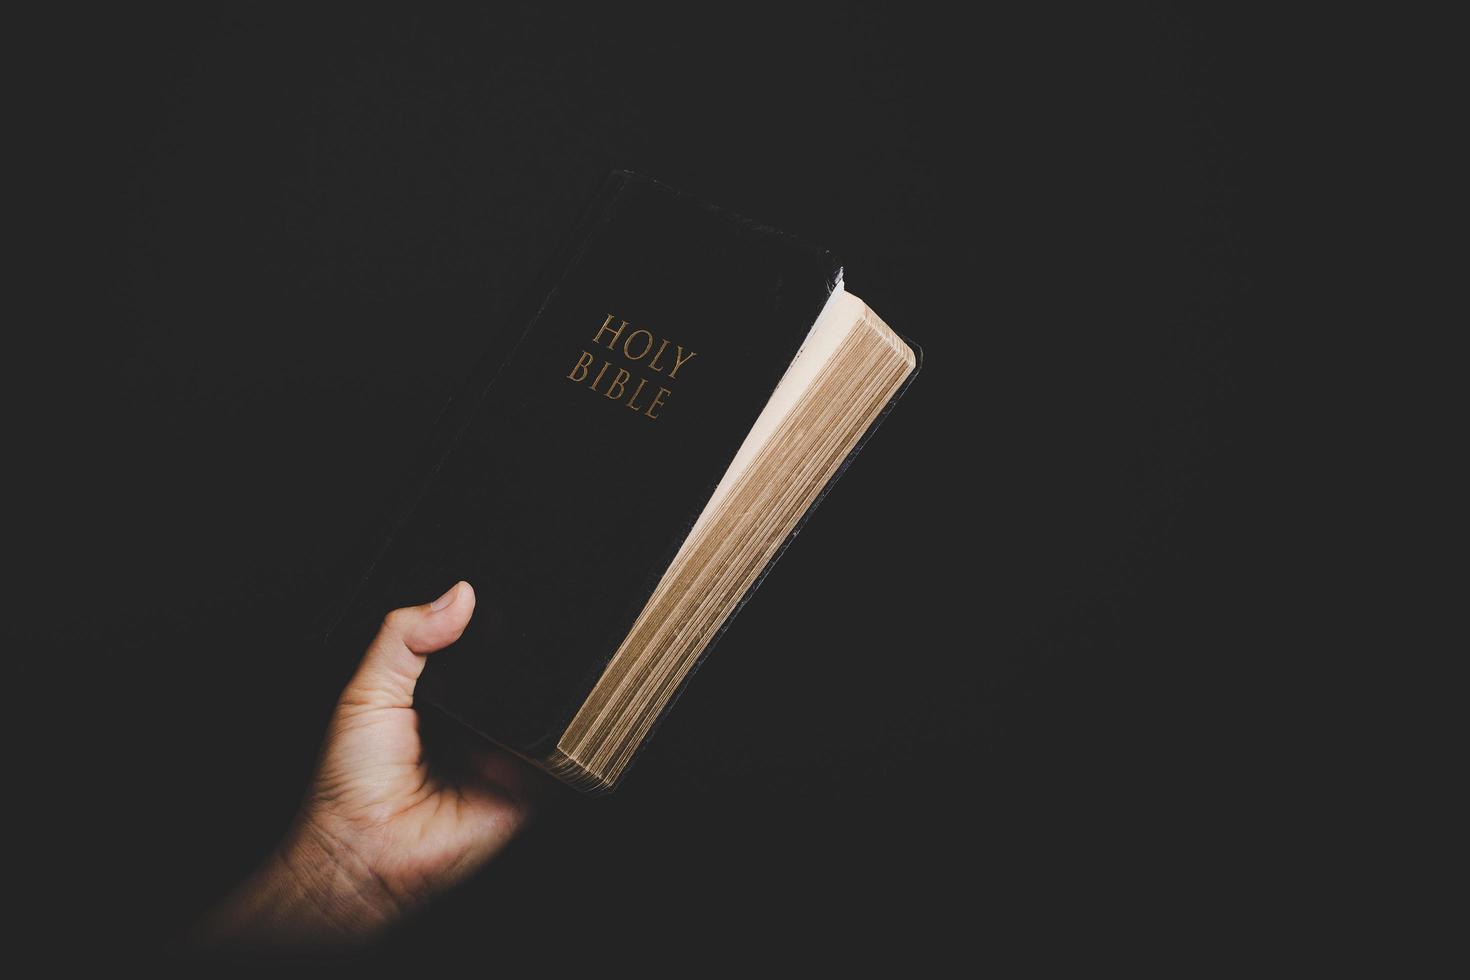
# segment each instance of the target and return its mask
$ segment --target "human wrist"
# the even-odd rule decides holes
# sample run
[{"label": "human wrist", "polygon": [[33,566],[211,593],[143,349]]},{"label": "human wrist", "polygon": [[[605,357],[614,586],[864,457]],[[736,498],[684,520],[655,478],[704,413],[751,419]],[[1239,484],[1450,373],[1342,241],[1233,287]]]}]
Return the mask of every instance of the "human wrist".
[{"label": "human wrist", "polygon": [[321,815],[309,814],[301,816],[271,858],[286,905],[295,911],[304,929],[331,941],[350,942],[368,939],[402,916],[402,906],[356,849],[345,844],[342,835],[331,830],[330,819]]},{"label": "human wrist", "polygon": [[400,916],[402,908],[359,855],[325,827],[320,817],[302,816],[260,867],[203,922],[194,938],[200,947],[254,950],[348,947],[369,941]]}]

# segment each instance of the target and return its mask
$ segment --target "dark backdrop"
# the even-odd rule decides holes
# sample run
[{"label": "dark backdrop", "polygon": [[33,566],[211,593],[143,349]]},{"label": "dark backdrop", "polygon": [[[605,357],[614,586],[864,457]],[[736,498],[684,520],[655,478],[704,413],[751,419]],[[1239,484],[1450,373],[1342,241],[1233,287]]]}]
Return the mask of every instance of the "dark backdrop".
[{"label": "dark backdrop", "polygon": [[1260,24],[1201,21],[1153,6],[998,11],[957,21],[902,4],[578,10],[528,3],[455,16],[219,15],[188,9],[69,18],[19,33],[32,54],[20,194],[41,213],[22,277],[42,301],[24,316],[8,367],[13,659],[24,807],[38,819],[21,847],[31,936],[84,934],[149,947],[185,923],[265,852],[295,808],[332,700],[351,666],[326,659],[312,633],[362,565],[443,399],[479,355],[515,333],[504,315],[609,168],[630,167],[831,248],[845,261],[849,286],[926,350],[925,372],[736,622],[617,795],[559,805],[499,863],[400,933],[390,953],[651,955],[647,937],[677,927],[703,955],[762,954],[779,938],[808,955],[977,951],[1019,933],[1045,948],[1230,935],[1262,915],[1255,844],[1271,808],[1242,779],[1257,711],[1233,696],[1254,658],[1252,505],[1239,477],[1253,392],[1240,350],[1253,327],[1253,209]]}]

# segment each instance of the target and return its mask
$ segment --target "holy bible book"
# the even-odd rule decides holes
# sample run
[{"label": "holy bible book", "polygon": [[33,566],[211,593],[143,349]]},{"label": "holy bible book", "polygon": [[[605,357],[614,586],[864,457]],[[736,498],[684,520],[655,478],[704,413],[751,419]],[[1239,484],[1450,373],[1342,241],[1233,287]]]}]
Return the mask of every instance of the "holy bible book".
[{"label": "holy bible book", "polygon": [[830,253],[638,175],[616,171],[599,192],[525,305],[522,336],[507,356],[486,363],[445,414],[425,480],[359,588],[352,607],[365,629],[392,607],[425,601],[459,578],[474,584],[479,603],[467,631],[455,645],[429,657],[415,697],[585,792],[611,790],[699,663],[913,376],[920,354],[843,286],[842,269]]}]

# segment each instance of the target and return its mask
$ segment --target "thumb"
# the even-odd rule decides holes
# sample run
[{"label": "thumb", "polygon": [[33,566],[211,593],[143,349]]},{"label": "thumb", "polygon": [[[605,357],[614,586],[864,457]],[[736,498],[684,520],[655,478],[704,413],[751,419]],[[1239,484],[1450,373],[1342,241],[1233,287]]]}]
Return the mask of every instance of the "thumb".
[{"label": "thumb", "polygon": [[460,637],[470,621],[475,605],[475,594],[468,582],[460,581],[432,603],[395,609],[386,616],[378,633],[368,648],[358,669],[344,691],[340,704],[369,707],[411,707],[416,683],[423,669],[424,655],[446,648]]}]

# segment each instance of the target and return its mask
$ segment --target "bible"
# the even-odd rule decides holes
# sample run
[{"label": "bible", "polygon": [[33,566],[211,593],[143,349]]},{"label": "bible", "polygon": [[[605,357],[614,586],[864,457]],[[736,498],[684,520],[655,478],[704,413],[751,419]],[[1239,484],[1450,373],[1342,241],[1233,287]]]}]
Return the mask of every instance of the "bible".
[{"label": "bible", "polygon": [[477,587],[477,611],[459,642],[429,657],[414,697],[584,792],[611,791],[715,641],[915,375],[922,355],[844,286],[842,268],[829,252],[633,173],[612,173],[528,297],[520,338],[506,354],[488,357],[445,413],[429,455],[429,469],[358,588],[350,608],[362,619],[429,597],[459,578]]}]

